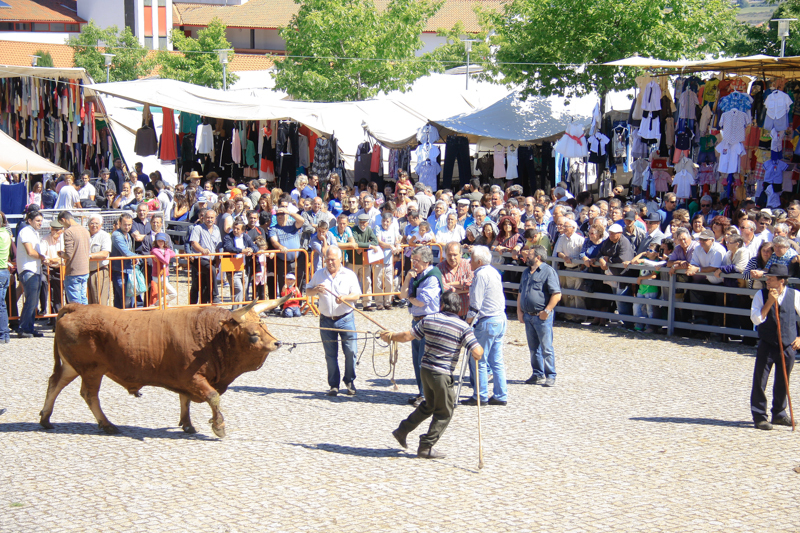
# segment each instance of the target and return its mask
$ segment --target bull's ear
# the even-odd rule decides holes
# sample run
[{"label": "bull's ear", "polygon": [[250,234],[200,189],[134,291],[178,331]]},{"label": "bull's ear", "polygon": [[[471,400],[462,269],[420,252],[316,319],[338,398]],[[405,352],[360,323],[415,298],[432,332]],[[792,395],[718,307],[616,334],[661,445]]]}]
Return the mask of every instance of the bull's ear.
[{"label": "bull's ear", "polygon": [[223,330],[228,333],[233,333],[239,326],[239,322],[233,319],[227,320],[221,320],[220,325]]}]

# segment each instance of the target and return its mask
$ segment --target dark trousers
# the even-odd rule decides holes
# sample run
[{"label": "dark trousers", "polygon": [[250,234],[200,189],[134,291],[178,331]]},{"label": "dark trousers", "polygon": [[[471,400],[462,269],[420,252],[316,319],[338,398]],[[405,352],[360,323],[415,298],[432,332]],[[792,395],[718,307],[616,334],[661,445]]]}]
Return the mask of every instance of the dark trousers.
[{"label": "dark trousers", "polygon": [[469,143],[467,137],[455,136],[452,135],[447,137],[446,144],[445,159],[444,163],[442,189],[452,189],[453,168],[456,161],[458,162],[459,179],[459,183],[456,188],[458,191],[464,184],[469,183],[472,176],[469,157]]},{"label": "dark trousers", "polygon": [[216,269],[208,259],[200,259],[199,261],[193,260],[191,272],[190,301],[191,304],[208,304],[213,302],[213,295],[217,292]]},{"label": "dark trousers", "polygon": [[[758,345],[754,370],[750,402],[753,419],[756,423],[767,420],[767,413],[768,401],[765,393],[770,373],[774,364],[776,368],[776,373],[774,379],[773,388],[772,419],[788,416],[786,412],[788,403],[787,399],[786,386],[780,361],[780,348],[777,344],[773,344],[760,340]],[[787,379],[790,376],[794,363],[796,351],[788,346],[784,351],[784,360],[786,364]]]},{"label": "dark trousers", "polygon": [[452,375],[435,372],[423,367],[420,372],[423,386],[424,401],[413,411],[409,417],[401,422],[399,428],[400,432],[407,434],[415,429],[429,417],[433,416],[427,433],[420,435],[420,446],[433,447],[438,441],[448,425],[453,414],[455,398],[454,379]]},{"label": "dark trousers", "polygon": [[537,189],[542,189],[540,174],[535,168],[534,159],[533,148],[528,146],[520,146],[518,149],[518,173],[523,189],[524,196],[532,196]]}]

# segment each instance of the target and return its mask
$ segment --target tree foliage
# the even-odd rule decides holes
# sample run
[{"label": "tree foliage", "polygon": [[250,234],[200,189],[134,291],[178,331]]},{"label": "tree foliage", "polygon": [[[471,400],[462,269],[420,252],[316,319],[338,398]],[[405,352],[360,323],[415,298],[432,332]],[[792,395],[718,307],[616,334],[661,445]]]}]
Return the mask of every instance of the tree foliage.
[{"label": "tree foliage", "polygon": [[489,74],[502,75],[508,84],[521,85],[524,95],[584,95],[594,91],[602,95],[610,91],[633,87],[635,74],[632,69],[597,66],[602,63],[625,58],[637,53],[641,56],[669,60],[702,58],[707,54],[717,53],[734,28],[736,10],[729,0],[566,0],[551,1],[530,0],[512,0],[497,12],[481,11],[481,21],[495,31],[489,41],[498,49]]},{"label": "tree foliage", "polygon": [[[777,34],[778,22],[768,21],[758,26],[754,26],[743,22],[737,23],[737,29],[726,44],[725,48],[728,55],[746,56],[760,54],[775,56],[780,56],[781,42]],[[785,56],[795,56],[800,54],[800,21],[792,21],[790,25],[790,32],[789,37],[786,41]],[[784,18],[800,18],[800,0],[787,0],[776,9],[771,18],[775,19]]]},{"label": "tree foliage", "polygon": [[[105,59],[102,53],[115,53],[109,73],[109,80],[113,82],[133,80],[146,76],[150,73],[154,65],[153,61],[147,59],[147,51],[127,27],[120,31],[115,25],[102,30],[92,20],[82,28],[78,36],[69,40],[68,43],[74,50],[73,66],[84,68],[93,79],[98,82],[105,81],[106,77]],[[98,40],[106,44],[104,48],[98,48]]]},{"label": "tree foliage", "polygon": [[491,59],[492,52],[487,39],[487,31],[484,30],[476,34],[467,34],[462,22],[458,22],[449,30],[439,29],[436,35],[446,38],[446,42],[431,52],[430,57],[437,62],[438,70],[445,70],[467,64],[467,55],[463,39],[465,35],[470,39],[474,40],[469,58],[472,65],[486,66]]},{"label": "tree foliage", "polygon": [[[159,71],[159,77],[173,79],[208,87],[219,89],[223,88],[223,68],[216,51],[233,48],[225,35],[226,26],[223,22],[216,18],[209,22],[206,28],[199,30],[197,38],[186,37],[180,29],[174,29],[171,34],[171,38],[174,49],[183,53],[178,54],[167,51],[160,51],[158,55]],[[227,70],[227,83],[229,87],[238,80],[238,76]],[[232,49],[229,53],[229,61],[234,57]]]},{"label": "tree foliage", "polygon": [[416,79],[429,73],[435,66],[428,55],[417,57],[416,52],[424,46],[420,36],[428,19],[440,9],[441,2],[434,3],[427,0],[390,0],[383,11],[379,11],[372,0],[294,0],[302,6],[287,27],[281,28],[280,34],[286,43],[286,59],[276,63],[276,87],[286,91],[296,99],[319,101],[350,101],[373,97],[381,91],[406,90]]},{"label": "tree foliage", "polygon": [[50,53],[46,51],[38,50],[33,54],[39,57],[37,61],[37,66],[44,67],[54,67],[54,62],[52,57]]}]

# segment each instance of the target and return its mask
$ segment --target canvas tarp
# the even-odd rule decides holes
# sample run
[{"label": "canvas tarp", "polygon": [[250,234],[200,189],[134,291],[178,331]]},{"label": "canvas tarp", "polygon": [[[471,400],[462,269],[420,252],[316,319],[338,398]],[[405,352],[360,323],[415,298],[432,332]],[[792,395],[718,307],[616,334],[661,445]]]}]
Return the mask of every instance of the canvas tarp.
[{"label": "canvas tarp", "polygon": [[30,150],[0,130],[0,165],[6,172],[17,173],[43,174],[48,173],[67,173],[68,171]]}]

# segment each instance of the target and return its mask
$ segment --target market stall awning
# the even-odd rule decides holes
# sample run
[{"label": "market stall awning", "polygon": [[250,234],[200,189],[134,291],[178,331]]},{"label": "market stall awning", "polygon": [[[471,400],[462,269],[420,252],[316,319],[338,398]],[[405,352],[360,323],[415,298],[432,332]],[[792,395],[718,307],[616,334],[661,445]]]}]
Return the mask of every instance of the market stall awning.
[{"label": "market stall awning", "polygon": [[649,69],[662,69],[668,74],[675,74],[697,72],[724,72],[728,73],[758,75],[769,77],[795,77],[800,76],[800,56],[784,57],[778,57],[763,55],[750,56],[697,61],[668,61],[634,56],[625,59],[603,64],[609,66],[635,67]]},{"label": "market stall awning", "polygon": [[0,165],[6,172],[17,173],[23,173],[27,172],[33,174],[56,173],[67,173],[68,171],[30,150],[0,130]]},{"label": "market stall awning", "polygon": [[447,135],[456,134],[467,137],[470,143],[485,143],[530,142],[552,140],[561,135],[569,124],[574,121],[588,123],[591,118],[594,107],[600,100],[595,96],[572,98],[566,106],[564,97],[552,97],[532,96],[523,101],[517,91],[511,93],[494,104],[472,113],[430,122],[439,130],[440,136],[445,139]]}]

